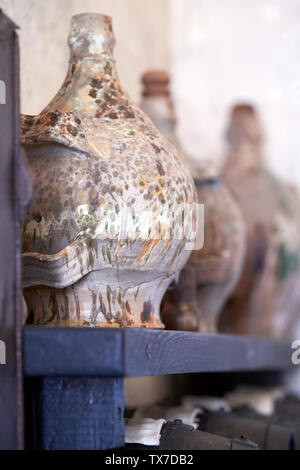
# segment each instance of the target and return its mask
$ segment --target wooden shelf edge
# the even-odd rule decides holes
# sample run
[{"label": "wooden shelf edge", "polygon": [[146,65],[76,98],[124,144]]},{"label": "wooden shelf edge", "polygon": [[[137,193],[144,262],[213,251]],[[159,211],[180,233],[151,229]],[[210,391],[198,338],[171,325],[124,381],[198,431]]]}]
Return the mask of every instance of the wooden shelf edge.
[{"label": "wooden shelf edge", "polygon": [[94,328],[82,327],[78,328],[44,327],[24,327],[24,370],[25,376],[30,376],[125,377],[187,373],[206,372],[288,370],[292,365],[291,358],[292,350],[290,345],[267,339],[243,336],[223,335],[219,334],[213,335],[186,332],[144,329],[118,328]]}]

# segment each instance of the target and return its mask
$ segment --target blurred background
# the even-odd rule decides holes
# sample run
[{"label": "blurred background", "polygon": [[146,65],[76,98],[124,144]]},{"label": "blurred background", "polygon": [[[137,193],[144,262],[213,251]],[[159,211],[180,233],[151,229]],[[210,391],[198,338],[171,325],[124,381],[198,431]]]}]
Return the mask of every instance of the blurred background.
[{"label": "blurred background", "polygon": [[68,49],[66,42],[71,15],[88,11],[112,15],[117,40],[116,55],[118,69],[122,85],[136,102],[140,101],[140,76],[148,68],[164,68],[172,74],[172,88],[178,119],[178,132],[181,142],[195,159],[208,158],[221,165],[224,152],[223,136],[230,106],[236,101],[249,101],[258,106],[266,134],[265,154],[267,161],[277,175],[300,186],[300,138],[298,128],[300,121],[300,62],[299,58],[300,28],[300,0],[253,0],[249,2],[240,0],[116,0],[0,0],[0,7],[20,26],[21,66],[21,110],[27,114],[37,114],[49,102],[61,85],[67,69]]},{"label": "blurred background", "polygon": [[[178,135],[182,145],[195,159],[210,159],[220,166],[225,152],[224,132],[232,103],[243,101],[250,102],[256,106],[261,116],[266,136],[265,155],[267,163],[280,178],[300,186],[300,134],[298,129],[300,121],[300,0],[294,0],[198,0],[0,0],[0,7],[20,27],[21,77],[21,112],[28,114],[38,114],[48,103],[59,89],[65,77],[69,55],[67,40],[71,16],[83,12],[93,12],[111,15],[117,42],[115,53],[121,83],[135,102],[139,103],[141,94],[141,75],[148,69],[165,69],[172,75],[171,87],[178,120]],[[135,385],[126,388],[126,404],[155,402],[162,398],[162,393],[167,393],[167,377],[143,378],[144,384],[141,391],[141,380]],[[290,386],[299,390],[300,378]]]}]

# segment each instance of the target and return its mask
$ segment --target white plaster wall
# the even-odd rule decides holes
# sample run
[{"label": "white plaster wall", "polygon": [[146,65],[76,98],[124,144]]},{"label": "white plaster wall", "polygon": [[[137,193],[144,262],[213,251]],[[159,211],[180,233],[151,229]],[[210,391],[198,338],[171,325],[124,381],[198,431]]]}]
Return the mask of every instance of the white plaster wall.
[{"label": "white plaster wall", "polygon": [[151,67],[169,68],[169,44],[170,18],[168,6],[168,0],[18,0],[0,0],[0,8],[20,27],[21,77],[21,109],[24,114],[37,114],[49,102],[61,85],[66,73],[69,53],[66,41],[68,35],[71,16],[78,13],[91,12],[107,14],[113,16],[113,26],[117,42],[115,54],[120,78],[123,86],[129,93],[134,100],[139,101],[140,86],[139,79],[144,70]]},{"label": "white plaster wall", "polygon": [[211,158],[220,163],[224,152],[223,134],[228,111],[232,103],[241,100],[249,100],[259,106],[267,137],[266,154],[269,164],[281,177],[300,185],[300,139],[298,128],[300,121],[300,59],[298,51],[300,40],[300,0],[208,0],[0,0],[0,6],[20,27],[21,67],[21,108],[23,113],[36,114],[48,103],[60,86],[65,76],[68,58],[67,37],[71,15],[86,11],[111,14],[117,39],[116,58],[121,82],[135,101],[139,101],[140,85],[139,81],[141,73],[148,68],[169,68],[173,75],[173,87],[179,120],[179,136],[191,154],[197,158]]},{"label": "white plaster wall", "polygon": [[282,177],[300,185],[300,0],[294,0],[193,0],[171,0],[172,26],[172,69],[174,80],[174,90],[179,118],[179,136],[193,156],[211,158],[220,163],[223,152],[223,134],[228,111],[232,103],[241,100],[251,101],[259,107],[267,138],[265,151],[270,166]]}]

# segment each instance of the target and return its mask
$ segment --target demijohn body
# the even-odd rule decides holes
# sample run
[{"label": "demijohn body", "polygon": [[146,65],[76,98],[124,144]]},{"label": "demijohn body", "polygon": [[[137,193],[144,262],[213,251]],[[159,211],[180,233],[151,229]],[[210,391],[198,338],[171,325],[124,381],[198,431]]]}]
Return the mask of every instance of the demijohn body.
[{"label": "demijohn body", "polygon": [[[160,302],[164,292],[188,259],[187,242],[191,241],[193,229],[193,206],[196,200],[194,184],[176,148],[160,134],[146,115],[133,104],[120,85],[113,56],[114,40],[111,18],[103,15],[86,13],[73,17],[68,41],[71,54],[67,76],[60,90],[47,107],[37,116],[22,116],[22,139],[36,184],[35,197],[25,221],[23,233],[23,275],[24,293],[28,307],[28,322],[33,324],[105,326],[122,326],[163,327],[159,317]],[[188,208],[183,221],[182,213],[184,208]]]},{"label": "demijohn body", "polygon": [[[174,288],[169,290],[165,295],[162,306],[161,317],[167,328],[172,329],[208,332],[215,332],[217,328],[218,315],[231,292],[235,286],[240,274],[244,255],[244,226],[240,211],[227,188],[220,182],[216,173],[210,165],[205,162],[194,163],[183,151],[185,161],[189,167],[196,186],[198,204],[204,204],[204,243],[201,249],[193,250],[187,263],[180,273],[179,279]],[[150,117],[162,133],[180,149],[180,146],[175,135],[176,119],[169,89],[169,77],[166,72],[153,70],[144,74],[143,79],[144,87],[141,107]]]},{"label": "demijohn body", "polygon": [[242,211],[246,225],[246,256],[243,270],[239,283],[225,307],[220,320],[221,331],[240,333],[283,337],[288,335],[299,310],[300,302],[299,288],[300,276],[299,253],[300,205],[297,193],[287,185],[278,180],[265,166],[262,154],[262,145],[263,137],[260,123],[254,108],[246,103],[233,107],[227,134],[229,148],[222,175],[222,179],[232,191]]}]

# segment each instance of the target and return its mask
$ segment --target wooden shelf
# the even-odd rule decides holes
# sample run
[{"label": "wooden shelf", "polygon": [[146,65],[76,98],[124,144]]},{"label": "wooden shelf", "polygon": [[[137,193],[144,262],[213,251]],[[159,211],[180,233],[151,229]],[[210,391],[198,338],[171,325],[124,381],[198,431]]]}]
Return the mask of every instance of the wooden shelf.
[{"label": "wooden shelf", "polygon": [[206,335],[198,333],[159,330],[122,328],[98,328],[24,327],[24,371],[26,376],[37,377],[132,377],[154,375],[206,372],[249,371],[282,371],[291,367],[291,350],[290,345],[262,338],[255,338],[243,336],[221,335]]}]

